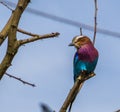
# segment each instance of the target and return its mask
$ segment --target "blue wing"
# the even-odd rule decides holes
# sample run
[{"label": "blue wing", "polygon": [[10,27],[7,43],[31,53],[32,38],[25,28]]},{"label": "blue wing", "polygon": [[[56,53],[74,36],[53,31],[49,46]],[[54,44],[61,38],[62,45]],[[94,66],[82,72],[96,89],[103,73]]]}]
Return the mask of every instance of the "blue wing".
[{"label": "blue wing", "polygon": [[88,74],[89,73],[93,72],[96,66],[98,60],[98,56],[93,62],[89,62],[80,60],[79,61],[78,54],[77,52],[74,57],[74,63],[73,61],[74,67],[74,71],[73,69],[74,73],[74,82],[78,76],[79,76],[81,72],[85,70],[85,72],[86,70]]}]

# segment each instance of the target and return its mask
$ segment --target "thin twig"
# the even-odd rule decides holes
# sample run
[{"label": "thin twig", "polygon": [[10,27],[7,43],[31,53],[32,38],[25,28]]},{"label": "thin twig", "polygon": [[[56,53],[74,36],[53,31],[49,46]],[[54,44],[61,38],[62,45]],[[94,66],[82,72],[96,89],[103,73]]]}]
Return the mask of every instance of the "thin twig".
[{"label": "thin twig", "polygon": [[82,28],[80,26],[80,35],[82,35]]},{"label": "thin twig", "polygon": [[7,5],[7,3],[1,1],[0,3],[10,10],[13,11],[13,9]]},{"label": "thin twig", "polygon": [[94,0],[95,5],[95,9],[94,22],[94,33],[93,40],[93,44],[95,44],[96,35],[97,31],[97,10],[98,12],[97,0]]},{"label": "thin twig", "polygon": [[36,87],[36,85],[29,82],[25,81],[20,78],[7,73],[4,74],[8,76],[9,76],[9,77],[17,80],[23,83],[24,84],[26,84],[33,87]]},{"label": "thin twig", "polygon": [[61,33],[56,32],[56,33],[47,34],[43,35],[36,35],[32,37],[27,39],[19,40],[19,44],[22,45],[28,43],[33,42],[37,40],[50,38],[51,37],[55,37],[59,35]]},{"label": "thin twig", "polygon": [[66,111],[68,107],[72,101],[73,100],[73,96],[76,94],[77,96],[76,92],[80,89],[82,88],[79,88],[82,83],[92,77],[96,75],[93,73],[92,73],[87,75],[85,74],[80,74],[73,86],[68,95],[61,108],[59,112],[66,112]]},{"label": "thin twig", "polygon": [[[22,29],[18,28],[17,31],[24,34],[31,36],[38,36],[38,34],[36,34],[26,31]],[[40,36],[40,35],[39,34],[39,36]]]}]

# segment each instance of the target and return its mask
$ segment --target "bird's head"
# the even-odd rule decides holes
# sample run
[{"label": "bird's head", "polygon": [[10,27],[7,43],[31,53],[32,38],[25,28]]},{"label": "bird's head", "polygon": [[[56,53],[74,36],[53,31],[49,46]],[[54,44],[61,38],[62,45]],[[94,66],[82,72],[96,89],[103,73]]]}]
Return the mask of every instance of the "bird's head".
[{"label": "bird's head", "polygon": [[88,38],[90,37],[85,36],[81,35],[83,36],[75,36],[72,41],[73,42],[68,45],[70,46],[74,46],[78,49],[79,48],[83,45],[90,43],[92,43],[90,39]]}]

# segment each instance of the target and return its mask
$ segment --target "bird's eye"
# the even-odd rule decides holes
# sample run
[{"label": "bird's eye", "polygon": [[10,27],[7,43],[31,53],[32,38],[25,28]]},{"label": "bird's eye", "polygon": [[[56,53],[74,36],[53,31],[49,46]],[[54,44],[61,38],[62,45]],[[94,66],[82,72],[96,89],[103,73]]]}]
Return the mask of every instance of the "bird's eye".
[{"label": "bird's eye", "polygon": [[77,43],[77,41],[73,42],[76,43]]}]

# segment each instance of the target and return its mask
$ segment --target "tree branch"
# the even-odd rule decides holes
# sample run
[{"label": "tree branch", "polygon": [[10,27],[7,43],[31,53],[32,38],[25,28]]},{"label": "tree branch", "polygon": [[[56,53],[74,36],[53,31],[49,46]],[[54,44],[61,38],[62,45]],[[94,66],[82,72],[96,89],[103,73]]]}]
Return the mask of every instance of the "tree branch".
[{"label": "tree branch", "polygon": [[13,17],[13,14],[12,14],[7,23],[4,27],[0,33],[0,47],[8,35],[8,33],[10,29]]},{"label": "tree branch", "polygon": [[38,34],[36,34],[26,31],[22,29],[18,28],[17,31],[24,34],[31,36],[38,36]]},{"label": "tree branch", "polygon": [[73,86],[68,95],[61,108],[59,112],[66,112],[67,109],[71,102],[72,102],[73,98],[73,97],[80,88],[79,88],[83,83],[84,82],[90,78],[91,78],[96,75],[93,73],[89,74],[85,75],[87,74],[80,74]]},{"label": "tree branch", "polygon": [[[19,21],[22,14],[25,9],[30,1],[31,0],[19,0],[17,6],[13,12],[11,17],[10,18],[8,22],[1,32],[0,33],[0,46],[8,35],[8,45],[6,54],[3,59],[0,65],[0,79],[2,78],[6,71],[9,67],[10,66],[12,61],[18,50],[21,45],[31,42],[41,39],[43,39],[57,36],[60,34],[58,33],[54,33],[43,35],[39,35],[30,33],[18,28]],[[17,35],[17,31],[18,31],[25,34],[32,36],[34,37],[32,37],[27,39],[21,40],[17,40],[16,33]]]},{"label": "tree branch", "polygon": [[[21,45],[32,42],[37,41],[35,40],[45,39],[58,36],[60,34],[57,32],[55,33],[48,34],[42,35],[38,35],[34,34],[36,35],[32,37],[27,39],[21,40],[18,41],[20,45]],[[33,33],[32,35],[34,35]]]},{"label": "tree branch", "polygon": [[80,35],[83,35],[81,26],[80,29]]},{"label": "tree branch", "polygon": [[98,12],[97,0],[94,0],[95,5],[95,9],[94,22],[94,33],[93,40],[93,44],[95,44],[95,40],[97,31],[97,10]]},{"label": "tree branch", "polygon": [[9,32],[11,28],[11,25],[15,27],[14,28],[16,27],[17,28],[19,21],[21,15],[26,7],[30,1],[31,0],[22,1],[24,0],[19,0],[18,4],[14,12],[6,3],[2,2],[0,2],[2,4],[6,7],[13,12],[10,18],[7,23],[3,29],[0,33],[0,46],[2,44],[8,35]]},{"label": "tree branch", "polygon": [[24,84],[26,84],[33,87],[36,87],[36,85],[26,81],[22,80],[22,79],[12,75],[7,73],[4,74],[8,76],[9,76],[9,77],[17,80],[23,83]]},{"label": "tree branch", "polygon": [[[12,61],[14,57],[17,52],[18,48],[19,48],[16,36],[18,24],[21,16],[23,12],[27,6],[30,1],[31,0],[19,0],[16,8],[12,14],[12,15],[8,22],[10,23],[5,25],[7,26],[3,27],[8,29],[6,30],[5,28],[4,34],[5,38],[4,36],[5,39],[8,34],[8,45],[6,54],[0,65],[0,80],[5,73],[8,68],[11,64]],[[2,40],[1,42],[3,42]]]},{"label": "tree branch", "polygon": [[2,78],[6,71],[9,67],[10,66],[12,61],[18,50],[21,45],[32,42],[37,40],[49,38],[54,37],[59,35],[59,33],[57,32],[55,33],[47,34],[43,35],[39,36],[41,35],[36,35],[35,37],[27,38],[29,39],[19,40],[15,41],[11,46],[9,43],[9,49],[8,49],[6,54],[1,64],[0,65],[0,80]]}]

